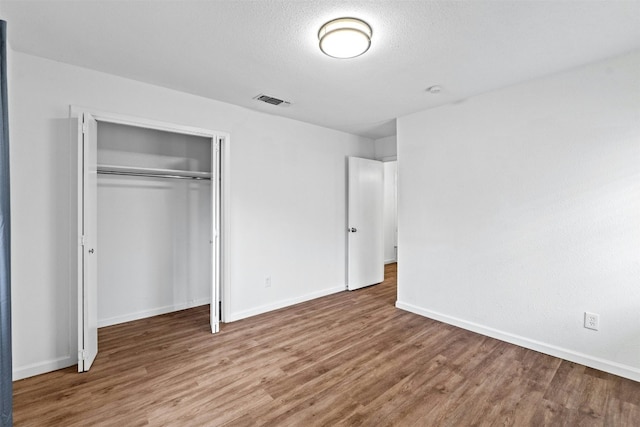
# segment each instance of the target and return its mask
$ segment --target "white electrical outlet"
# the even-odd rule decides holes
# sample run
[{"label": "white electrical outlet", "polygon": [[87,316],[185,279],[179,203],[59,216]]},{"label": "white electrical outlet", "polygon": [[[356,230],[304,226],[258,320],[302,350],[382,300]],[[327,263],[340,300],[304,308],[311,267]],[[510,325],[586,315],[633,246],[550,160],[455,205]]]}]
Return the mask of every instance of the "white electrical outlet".
[{"label": "white electrical outlet", "polygon": [[597,330],[599,329],[599,315],[594,313],[585,312],[584,315],[584,327],[588,329]]},{"label": "white electrical outlet", "polygon": [[265,288],[267,288],[271,287],[271,276],[266,276],[265,279]]}]

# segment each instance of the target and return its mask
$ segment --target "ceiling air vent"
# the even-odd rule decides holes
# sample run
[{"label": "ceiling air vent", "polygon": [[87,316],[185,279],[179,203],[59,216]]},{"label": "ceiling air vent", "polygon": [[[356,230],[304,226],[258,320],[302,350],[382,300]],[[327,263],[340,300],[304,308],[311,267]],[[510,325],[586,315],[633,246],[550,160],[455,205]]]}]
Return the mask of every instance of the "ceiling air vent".
[{"label": "ceiling air vent", "polygon": [[287,101],[269,96],[267,95],[261,94],[253,98],[255,99],[262,102],[277,106],[289,106],[291,103]]}]

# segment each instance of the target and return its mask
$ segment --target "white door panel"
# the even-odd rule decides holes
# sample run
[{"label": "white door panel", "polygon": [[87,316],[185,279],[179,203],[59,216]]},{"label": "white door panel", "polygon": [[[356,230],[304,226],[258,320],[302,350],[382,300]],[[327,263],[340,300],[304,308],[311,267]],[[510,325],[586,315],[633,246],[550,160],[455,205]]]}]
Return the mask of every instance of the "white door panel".
[{"label": "white door panel", "polygon": [[350,157],[348,167],[348,277],[347,281],[348,289],[352,290],[382,282],[384,278],[384,243],[383,220],[383,203],[384,171],[382,162],[363,158]]},{"label": "white door panel", "polygon": [[211,184],[212,216],[212,271],[210,318],[210,324],[212,333],[216,333],[219,331],[220,307],[220,244],[220,213],[221,209],[220,202],[220,158],[223,138],[217,137],[212,140]]},{"label": "white door panel", "polygon": [[85,113],[79,119],[79,172],[78,181],[79,225],[79,253],[78,262],[80,267],[78,281],[78,321],[79,325],[78,338],[79,355],[78,360],[78,372],[88,371],[96,357],[98,349],[97,328],[98,323],[97,302],[97,121],[89,114]]}]

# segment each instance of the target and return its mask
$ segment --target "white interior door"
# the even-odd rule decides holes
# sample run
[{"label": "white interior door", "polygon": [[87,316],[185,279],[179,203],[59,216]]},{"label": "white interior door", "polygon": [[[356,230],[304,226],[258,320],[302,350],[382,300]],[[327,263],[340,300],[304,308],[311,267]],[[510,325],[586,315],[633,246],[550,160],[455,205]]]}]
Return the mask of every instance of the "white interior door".
[{"label": "white interior door", "polygon": [[354,157],[349,157],[348,166],[348,274],[347,282],[348,289],[352,290],[382,282],[384,278],[384,245],[383,212],[384,171],[382,162],[373,160]]},{"label": "white interior door", "polygon": [[97,328],[98,324],[97,301],[97,194],[97,121],[89,114],[85,113],[79,117],[78,178],[79,229],[78,272],[78,372],[88,371],[97,355],[98,345]]},{"label": "white interior door", "polygon": [[221,206],[221,201],[220,197],[221,191],[220,186],[221,182],[220,177],[220,162],[223,137],[217,137],[212,140],[211,184],[212,216],[212,274],[210,314],[210,322],[212,333],[216,333],[219,331],[220,311],[220,250],[221,246],[220,242]]}]

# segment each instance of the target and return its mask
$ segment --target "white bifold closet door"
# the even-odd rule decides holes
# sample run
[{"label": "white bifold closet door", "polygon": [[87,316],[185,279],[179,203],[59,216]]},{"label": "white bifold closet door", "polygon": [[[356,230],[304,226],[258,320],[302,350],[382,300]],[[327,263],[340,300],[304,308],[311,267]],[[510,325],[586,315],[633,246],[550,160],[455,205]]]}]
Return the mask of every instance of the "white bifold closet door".
[{"label": "white bifold closet door", "polygon": [[212,249],[212,272],[211,293],[210,316],[210,324],[212,333],[219,333],[219,321],[221,317],[221,297],[220,295],[221,257],[221,185],[220,173],[221,157],[221,148],[224,141],[224,137],[217,137],[212,142],[211,182],[212,218],[212,235],[211,239]]},{"label": "white bifold closet door", "polygon": [[84,113],[79,118],[79,139],[78,192],[79,239],[78,262],[78,316],[78,372],[88,371],[97,355],[98,349],[97,331],[98,327],[98,314],[97,243],[97,122],[90,114]]},{"label": "white bifold closet door", "polygon": [[363,158],[349,157],[348,162],[348,238],[347,289],[353,290],[382,282],[384,278],[384,251],[383,212],[384,171],[382,162]]}]

